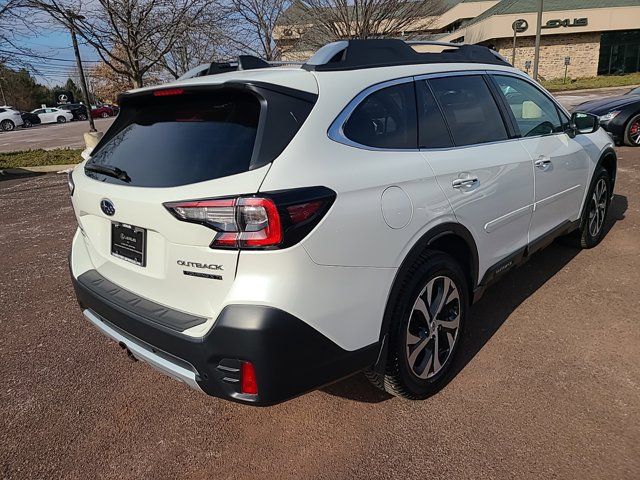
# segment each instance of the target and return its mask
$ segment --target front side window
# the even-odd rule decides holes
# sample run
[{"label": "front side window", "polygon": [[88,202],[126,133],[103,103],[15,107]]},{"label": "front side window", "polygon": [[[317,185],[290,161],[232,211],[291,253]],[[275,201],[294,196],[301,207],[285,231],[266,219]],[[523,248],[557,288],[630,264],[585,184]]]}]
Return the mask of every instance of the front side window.
[{"label": "front side window", "polygon": [[413,81],[377,90],[367,97],[356,107],[343,127],[344,134],[348,139],[361,145],[379,148],[400,149],[417,149],[417,120],[414,87]]},{"label": "front side window", "polygon": [[453,137],[456,146],[464,146],[506,140],[508,136],[501,114],[489,88],[482,76],[470,75],[437,78],[429,80],[434,96],[442,108]]},{"label": "front side window", "polygon": [[494,77],[514,116],[522,137],[527,137],[552,134],[560,132],[564,130],[556,105],[544,94],[528,82],[511,76],[495,75]]}]

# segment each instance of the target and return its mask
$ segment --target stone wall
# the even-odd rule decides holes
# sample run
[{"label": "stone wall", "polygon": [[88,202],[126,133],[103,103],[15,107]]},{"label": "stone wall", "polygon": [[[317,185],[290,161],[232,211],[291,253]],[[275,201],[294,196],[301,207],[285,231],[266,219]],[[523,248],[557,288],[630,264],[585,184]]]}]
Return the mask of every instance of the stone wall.
[{"label": "stone wall", "polygon": [[[568,68],[568,78],[591,77],[597,76],[600,47],[600,33],[582,33],[578,34],[552,35],[542,35],[541,40],[539,74],[544,79],[563,78],[565,68],[564,61],[567,56],[571,57],[571,63]],[[525,70],[525,63],[528,59],[533,65],[535,46],[535,36],[517,38],[515,67]],[[500,39],[493,42],[494,47],[509,61],[512,59],[513,39]],[[528,72],[532,74],[533,67]]]}]

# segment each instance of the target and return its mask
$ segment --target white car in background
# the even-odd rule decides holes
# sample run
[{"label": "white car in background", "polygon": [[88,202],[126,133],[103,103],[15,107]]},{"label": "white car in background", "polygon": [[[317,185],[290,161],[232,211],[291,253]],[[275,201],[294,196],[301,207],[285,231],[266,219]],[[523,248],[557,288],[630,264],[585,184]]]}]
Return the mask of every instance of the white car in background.
[{"label": "white car in background", "polygon": [[17,127],[23,125],[23,121],[20,112],[8,106],[0,106],[0,131],[12,131]]},{"label": "white car in background", "polygon": [[73,119],[73,114],[70,112],[59,108],[51,107],[47,107],[34,110],[30,113],[37,114],[40,119],[42,124],[49,123],[65,123]]}]

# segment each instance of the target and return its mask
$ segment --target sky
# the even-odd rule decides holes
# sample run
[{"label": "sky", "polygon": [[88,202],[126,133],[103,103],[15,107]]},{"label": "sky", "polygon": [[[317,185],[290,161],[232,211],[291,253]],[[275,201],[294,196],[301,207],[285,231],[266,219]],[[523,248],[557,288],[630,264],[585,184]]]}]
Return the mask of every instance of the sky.
[{"label": "sky", "polygon": [[[71,39],[69,32],[60,30],[48,30],[20,38],[19,44],[31,50],[33,57],[22,57],[38,69],[38,73],[31,72],[38,82],[48,86],[53,86],[65,83],[70,73],[74,73],[76,64]],[[80,42],[80,53],[85,69],[96,64],[99,58],[93,48]],[[36,58],[35,55],[47,58]]]}]

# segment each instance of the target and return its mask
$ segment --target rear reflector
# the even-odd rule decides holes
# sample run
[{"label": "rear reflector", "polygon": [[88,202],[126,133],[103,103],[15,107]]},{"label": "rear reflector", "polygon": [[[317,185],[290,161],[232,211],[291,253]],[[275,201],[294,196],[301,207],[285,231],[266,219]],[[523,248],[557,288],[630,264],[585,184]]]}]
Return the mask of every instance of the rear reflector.
[{"label": "rear reflector", "polygon": [[152,94],[157,97],[167,96],[171,96],[180,95],[184,93],[184,90],[181,88],[175,88],[171,89],[167,89],[155,90]]},{"label": "rear reflector", "polygon": [[241,387],[241,393],[245,394],[258,395],[258,389],[254,366],[251,362],[242,362],[241,369],[241,377],[240,381]]}]

